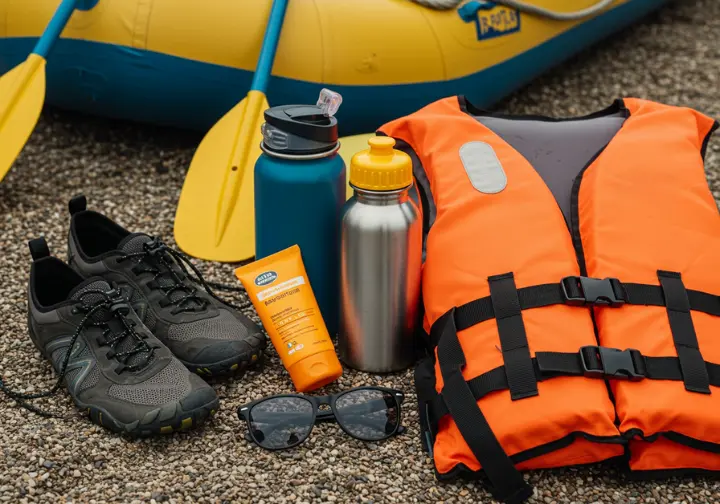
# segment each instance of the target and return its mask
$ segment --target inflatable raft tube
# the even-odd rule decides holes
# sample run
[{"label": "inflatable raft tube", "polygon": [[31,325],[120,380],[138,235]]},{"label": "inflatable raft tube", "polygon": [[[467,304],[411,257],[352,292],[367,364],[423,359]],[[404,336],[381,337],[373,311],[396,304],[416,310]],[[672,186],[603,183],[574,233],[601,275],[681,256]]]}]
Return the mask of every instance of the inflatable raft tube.
[{"label": "inflatable raft tube", "polygon": [[[480,106],[487,107],[557,63],[626,26],[662,4],[665,0],[616,0],[607,10],[581,21],[556,21],[503,6],[488,7],[488,3],[466,2],[465,9],[436,11],[407,0],[290,0],[268,93],[270,105],[312,102],[324,86],[341,93],[345,100],[338,116],[344,135],[373,130],[384,122],[409,113],[440,97],[461,93]],[[76,11],[49,58],[47,102],[58,107],[109,117],[206,130],[248,92],[272,0],[85,0],[84,11]],[[57,6],[60,0],[0,0],[0,71],[4,73],[25,59]],[[598,0],[525,0],[529,3],[558,11],[579,10],[596,4]]]}]

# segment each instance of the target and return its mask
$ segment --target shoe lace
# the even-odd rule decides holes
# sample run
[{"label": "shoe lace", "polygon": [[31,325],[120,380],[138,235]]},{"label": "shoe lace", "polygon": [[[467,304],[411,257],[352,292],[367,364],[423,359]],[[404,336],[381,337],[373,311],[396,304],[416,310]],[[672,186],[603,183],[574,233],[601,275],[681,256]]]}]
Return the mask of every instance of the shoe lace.
[{"label": "shoe lace", "polygon": [[[105,291],[98,289],[88,289],[81,294],[77,304],[73,309],[73,313],[84,313],[84,317],[77,326],[71,338],[61,366],[58,377],[52,388],[46,391],[37,393],[22,393],[8,388],[0,376],[0,390],[8,397],[17,402],[20,406],[41,416],[48,418],[68,418],[40,409],[27,401],[53,396],[61,387],[67,372],[67,368],[76,342],[83,330],[90,327],[104,327],[102,338],[98,340],[99,344],[110,346],[112,350],[106,355],[118,361],[120,365],[114,370],[119,374],[125,371],[136,371],[144,369],[152,359],[154,351],[157,346],[148,343],[145,336],[138,334],[134,329],[137,323],[127,318],[130,307],[118,290]],[[120,352],[116,351],[117,345],[127,337],[132,337],[136,341],[132,347]],[[109,325],[110,319],[116,319],[120,321],[123,329],[119,332],[114,332]],[[146,352],[146,357],[138,363],[127,363],[132,356]],[[88,303],[84,301],[90,295],[97,296],[94,300]]]},{"label": "shoe lace", "polygon": [[[118,262],[135,259],[138,263],[132,268],[136,274],[151,273],[155,276],[147,285],[152,289],[158,289],[164,291],[166,297],[159,303],[164,306],[174,305],[171,313],[175,314],[186,311],[202,311],[207,307],[208,301],[197,294],[197,287],[185,280],[189,280],[195,284],[200,284],[210,296],[227,306],[240,311],[248,307],[250,303],[236,305],[216,295],[213,289],[234,292],[244,292],[241,288],[219,283],[207,281],[198,269],[187,256],[165,244],[159,237],[153,237],[147,243],[143,244],[143,250],[135,253],[127,253],[117,258]],[[172,298],[174,292],[181,292],[183,296]],[[168,285],[163,285],[158,281],[162,280],[169,281]],[[178,272],[174,265],[180,268]]]}]

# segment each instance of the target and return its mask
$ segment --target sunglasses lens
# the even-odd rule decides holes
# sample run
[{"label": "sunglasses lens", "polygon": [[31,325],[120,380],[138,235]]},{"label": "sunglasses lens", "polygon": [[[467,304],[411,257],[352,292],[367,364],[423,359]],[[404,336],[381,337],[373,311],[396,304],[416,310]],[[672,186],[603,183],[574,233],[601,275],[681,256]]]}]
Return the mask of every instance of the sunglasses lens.
[{"label": "sunglasses lens", "polygon": [[337,421],[353,436],[359,439],[369,441],[382,440],[392,435],[397,429],[400,417],[398,404],[394,397],[391,393],[374,389],[361,389],[347,392],[338,398],[335,405]]},{"label": "sunglasses lens", "polygon": [[255,405],[249,412],[249,419],[252,437],[261,447],[269,449],[278,449],[289,448],[298,444],[306,439],[313,426],[313,406],[311,402],[299,397],[277,397],[266,400]]}]

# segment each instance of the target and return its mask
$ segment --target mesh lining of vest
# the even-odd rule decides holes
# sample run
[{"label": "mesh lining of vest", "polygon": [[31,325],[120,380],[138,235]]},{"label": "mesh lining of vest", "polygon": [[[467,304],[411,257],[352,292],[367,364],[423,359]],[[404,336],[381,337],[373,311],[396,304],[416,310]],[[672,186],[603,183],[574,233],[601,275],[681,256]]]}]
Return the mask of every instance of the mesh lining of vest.
[{"label": "mesh lining of vest", "polygon": [[125,385],[113,384],[107,394],[115,398],[142,405],[160,405],[183,398],[192,389],[188,376],[188,370],[178,361],[173,359],[164,369],[149,379],[142,383],[131,385]]},{"label": "mesh lining of vest", "polygon": [[476,120],[495,133],[527,160],[541,177],[554,196],[567,222],[570,226],[571,210],[571,195],[573,183],[581,171],[596,154],[611,141],[621,128],[626,118],[624,111],[602,117],[598,117],[547,121],[522,118],[474,116]]}]

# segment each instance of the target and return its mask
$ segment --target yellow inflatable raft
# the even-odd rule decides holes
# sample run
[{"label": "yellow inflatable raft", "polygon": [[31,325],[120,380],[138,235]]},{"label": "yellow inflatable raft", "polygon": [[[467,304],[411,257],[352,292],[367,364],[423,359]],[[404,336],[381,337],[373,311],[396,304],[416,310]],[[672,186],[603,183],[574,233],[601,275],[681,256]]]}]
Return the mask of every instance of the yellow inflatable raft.
[{"label": "yellow inflatable raft", "polygon": [[[338,117],[344,134],[372,130],[389,119],[404,115],[441,96],[462,93],[483,107],[491,104],[551,66],[630,23],[661,4],[664,0],[616,0],[599,12],[577,21],[553,20],[544,15],[489,2],[467,1],[449,10],[433,10],[409,0],[290,0],[268,93],[270,104],[304,103],[314,100],[322,86],[340,92],[345,99]],[[48,60],[48,102],[57,106],[107,116],[205,130],[247,94],[271,4],[271,0],[84,0],[84,11],[76,11]],[[26,58],[60,0],[0,0],[0,74],[5,72]],[[525,0],[538,7],[560,13],[593,7],[599,0]]]}]

